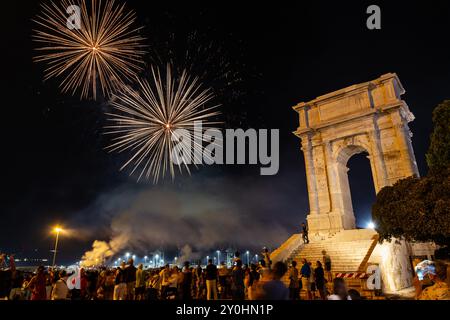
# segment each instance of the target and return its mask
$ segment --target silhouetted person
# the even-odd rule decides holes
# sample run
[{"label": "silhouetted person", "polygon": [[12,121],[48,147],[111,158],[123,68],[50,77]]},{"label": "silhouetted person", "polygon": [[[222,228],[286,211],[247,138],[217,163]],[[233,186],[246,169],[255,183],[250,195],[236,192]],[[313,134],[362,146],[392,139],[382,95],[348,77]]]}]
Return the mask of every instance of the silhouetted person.
[{"label": "silhouetted person", "polygon": [[207,300],[213,300],[211,299],[217,300],[217,283],[218,273],[216,265],[214,265],[212,259],[208,259],[208,264],[206,268],[206,282],[207,296]]},{"label": "silhouetted person", "polygon": [[308,228],[306,224],[304,223],[301,224],[302,230],[302,235],[304,244],[308,244],[309,243],[308,232]]}]

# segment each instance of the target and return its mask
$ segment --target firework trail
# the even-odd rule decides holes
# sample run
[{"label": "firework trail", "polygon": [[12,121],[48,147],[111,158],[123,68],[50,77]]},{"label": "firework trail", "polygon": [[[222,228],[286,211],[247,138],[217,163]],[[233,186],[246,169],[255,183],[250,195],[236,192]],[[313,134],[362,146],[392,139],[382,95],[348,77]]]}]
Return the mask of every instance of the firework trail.
[{"label": "firework trail", "polygon": [[[153,176],[153,182],[157,183],[160,177],[165,177],[167,170],[174,179],[175,174],[174,160],[176,160],[181,174],[183,166],[189,174],[189,162],[185,157],[174,159],[172,153],[174,145],[173,140],[178,141],[181,136],[177,136],[176,129],[185,129],[193,136],[195,121],[201,121],[203,127],[207,128],[219,123],[209,120],[220,113],[217,109],[218,105],[208,106],[211,102],[213,95],[209,89],[202,89],[197,78],[190,77],[187,72],[183,71],[180,77],[175,77],[171,70],[171,66],[167,65],[165,77],[163,77],[159,68],[151,68],[151,81],[138,79],[139,89],[136,91],[127,86],[123,87],[121,91],[113,95],[111,104],[115,112],[108,113],[110,125],[106,126],[106,134],[113,135],[112,142],[106,149],[115,152],[131,151],[133,156],[122,166],[121,170],[129,166],[133,167],[130,175],[140,169],[138,181],[143,177],[147,179]],[[210,136],[203,134],[201,140],[211,143]],[[200,148],[203,155],[203,145],[194,141],[195,148]],[[202,162],[196,156],[194,152],[194,163]]]},{"label": "firework trail", "polygon": [[[142,42],[144,38],[139,35],[140,28],[133,27],[136,17],[134,11],[127,11],[124,5],[116,5],[114,0],[63,0],[59,2],[49,2],[41,5],[41,12],[33,21],[38,25],[33,31],[33,39],[39,46],[34,61],[46,63],[45,80],[55,77],[61,77],[60,89],[64,92],[71,92],[74,96],[79,90],[82,98],[97,97],[97,86],[99,82],[103,95],[109,96],[120,88],[122,84],[135,78],[137,72],[142,71],[142,58],[145,52]],[[67,8],[74,5],[80,7],[80,28],[69,29]]]}]

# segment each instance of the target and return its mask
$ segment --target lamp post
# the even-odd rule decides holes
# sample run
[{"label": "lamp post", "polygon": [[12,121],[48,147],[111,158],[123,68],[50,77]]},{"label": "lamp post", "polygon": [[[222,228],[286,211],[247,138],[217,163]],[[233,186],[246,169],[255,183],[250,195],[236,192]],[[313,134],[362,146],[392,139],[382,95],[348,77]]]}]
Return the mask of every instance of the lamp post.
[{"label": "lamp post", "polygon": [[220,250],[218,250],[216,251],[217,255],[217,264],[220,264]]},{"label": "lamp post", "polygon": [[58,226],[53,229],[53,230],[56,234],[54,250],[53,261],[52,265],[55,267],[56,259],[57,250],[58,246],[59,239],[59,235],[62,230],[62,228]]},{"label": "lamp post", "polygon": [[249,260],[250,262],[249,258],[249,255],[250,253],[247,249],[246,253],[247,257],[247,265],[250,265]]}]

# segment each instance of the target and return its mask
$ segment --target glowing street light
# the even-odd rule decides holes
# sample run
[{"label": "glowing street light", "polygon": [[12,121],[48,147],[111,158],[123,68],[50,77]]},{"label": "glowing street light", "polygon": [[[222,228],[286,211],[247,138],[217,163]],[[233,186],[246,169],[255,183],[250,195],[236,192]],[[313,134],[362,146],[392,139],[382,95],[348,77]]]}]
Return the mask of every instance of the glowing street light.
[{"label": "glowing street light", "polygon": [[217,263],[220,263],[220,250],[218,250],[216,251],[217,255]]},{"label": "glowing street light", "polygon": [[250,253],[247,249],[246,253],[247,257],[247,265],[250,265],[249,260],[250,262],[249,258],[249,255]]},{"label": "glowing street light", "polygon": [[256,262],[257,264],[258,262],[258,254],[255,254]]},{"label": "glowing street light", "polygon": [[53,259],[53,266],[54,268],[56,262],[57,246],[58,248],[59,235],[63,230],[60,226],[56,226],[53,230],[54,233],[56,233],[55,243]]},{"label": "glowing street light", "polygon": [[148,263],[147,262],[148,256],[144,256],[144,264]]},{"label": "glowing street light", "polygon": [[367,228],[370,229],[375,229],[375,224],[372,222],[370,222],[367,224]]},{"label": "glowing street light", "polygon": [[128,251],[125,255],[125,256],[127,260],[130,256],[130,254]]},{"label": "glowing street light", "polygon": [[136,259],[136,255],[133,255],[132,258],[134,261]]}]

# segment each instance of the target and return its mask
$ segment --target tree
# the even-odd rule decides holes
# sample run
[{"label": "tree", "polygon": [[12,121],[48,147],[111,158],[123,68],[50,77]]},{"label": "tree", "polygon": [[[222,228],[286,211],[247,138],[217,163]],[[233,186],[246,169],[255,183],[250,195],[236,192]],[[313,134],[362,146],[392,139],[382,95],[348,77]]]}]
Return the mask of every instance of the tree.
[{"label": "tree", "polygon": [[450,165],[450,100],[446,100],[437,106],[433,112],[432,120],[434,129],[431,135],[430,144],[428,151],[426,155],[426,159],[428,166],[433,173],[449,167]]},{"label": "tree", "polygon": [[431,137],[431,143],[426,156],[428,165],[430,169],[428,175],[422,178],[412,177],[400,180],[394,185],[383,188],[378,194],[372,209],[373,220],[377,226],[377,230],[380,235],[380,240],[389,240],[393,237],[421,241],[431,241],[441,245],[450,245],[450,100],[446,100],[433,111],[434,128]]}]

